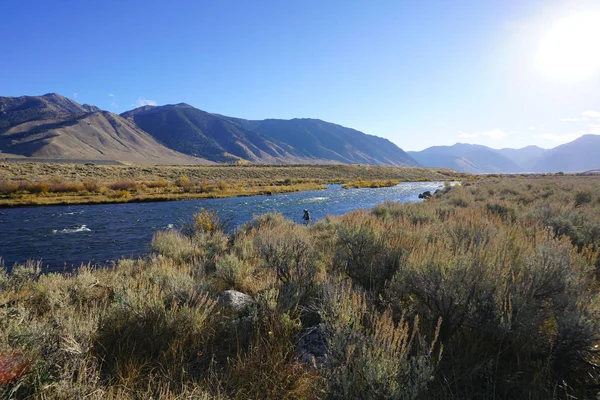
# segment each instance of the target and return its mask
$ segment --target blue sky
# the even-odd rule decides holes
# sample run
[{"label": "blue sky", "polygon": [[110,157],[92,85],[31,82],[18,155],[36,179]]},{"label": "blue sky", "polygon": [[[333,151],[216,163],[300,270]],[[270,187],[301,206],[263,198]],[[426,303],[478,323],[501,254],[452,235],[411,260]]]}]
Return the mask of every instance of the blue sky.
[{"label": "blue sky", "polygon": [[36,95],[54,92],[119,113],[143,104],[167,104],[185,102],[206,111],[250,119],[308,117],[321,119],[387,138],[406,150],[419,150],[429,146],[462,142],[483,144],[498,148],[537,145],[549,148],[587,133],[600,134],[600,55],[600,0],[476,0],[280,1],[254,0],[168,1],[32,1],[4,1],[0,6],[0,96]]}]

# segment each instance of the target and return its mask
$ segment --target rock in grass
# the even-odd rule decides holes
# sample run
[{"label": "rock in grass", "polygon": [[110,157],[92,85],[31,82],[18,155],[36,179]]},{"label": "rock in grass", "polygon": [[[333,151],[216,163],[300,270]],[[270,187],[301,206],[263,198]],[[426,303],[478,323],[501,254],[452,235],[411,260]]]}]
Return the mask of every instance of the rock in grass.
[{"label": "rock in grass", "polygon": [[252,296],[246,294],[238,291],[232,290],[227,290],[219,293],[219,301],[224,307],[232,310],[236,312],[240,312],[244,310],[247,306],[255,302]]},{"label": "rock in grass", "polygon": [[327,360],[327,338],[321,326],[316,326],[304,330],[300,335],[294,355],[297,360],[302,364],[316,368],[323,366]]}]

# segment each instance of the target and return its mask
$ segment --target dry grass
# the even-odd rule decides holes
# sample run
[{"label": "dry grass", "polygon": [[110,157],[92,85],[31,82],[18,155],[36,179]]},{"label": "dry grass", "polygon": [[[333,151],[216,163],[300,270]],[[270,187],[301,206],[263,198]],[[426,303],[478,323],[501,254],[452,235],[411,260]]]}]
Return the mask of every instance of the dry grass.
[{"label": "dry grass", "polygon": [[397,180],[393,180],[360,180],[344,183],[342,187],[347,189],[354,188],[371,188],[390,187],[398,185],[401,182]]},{"label": "dry grass", "polygon": [[[77,273],[40,275],[35,263],[0,273],[0,354],[21,360],[9,369],[0,396],[18,398],[155,398],[248,399],[482,398],[530,399],[535,398],[595,398],[600,384],[598,349],[600,333],[599,291],[596,277],[600,268],[600,187],[597,177],[492,177],[446,189],[419,204],[386,203],[377,207],[323,220],[309,227],[293,223],[276,213],[259,216],[227,238],[215,217],[200,209],[190,230],[157,232],[152,243],[155,253],[144,260],[124,260],[114,269],[81,268]],[[318,331],[324,339],[325,354],[314,354],[308,363],[299,361],[297,344],[307,331]],[[256,302],[238,313],[218,303],[218,292],[235,288],[252,296]]]}]

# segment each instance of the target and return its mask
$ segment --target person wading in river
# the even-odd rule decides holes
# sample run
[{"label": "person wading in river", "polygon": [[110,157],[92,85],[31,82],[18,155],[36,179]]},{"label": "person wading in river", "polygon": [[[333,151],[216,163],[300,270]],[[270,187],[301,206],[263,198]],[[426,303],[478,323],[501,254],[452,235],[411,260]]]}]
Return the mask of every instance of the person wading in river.
[{"label": "person wading in river", "polygon": [[308,210],[306,209],[304,209],[304,213],[303,217],[302,217],[305,222],[306,225],[308,225],[310,221],[310,214]]}]

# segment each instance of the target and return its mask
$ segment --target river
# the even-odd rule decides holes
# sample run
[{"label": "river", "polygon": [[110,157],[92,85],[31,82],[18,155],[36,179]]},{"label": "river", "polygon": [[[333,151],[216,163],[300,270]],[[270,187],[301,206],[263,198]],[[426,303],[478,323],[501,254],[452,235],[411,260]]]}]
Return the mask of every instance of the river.
[{"label": "river", "polygon": [[214,211],[232,227],[248,222],[253,216],[272,211],[278,211],[291,220],[302,222],[303,209],[308,209],[313,220],[323,218],[327,215],[337,215],[361,208],[371,208],[387,200],[404,202],[418,201],[418,194],[427,190],[433,190],[443,187],[443,182],[406,182],[393,187],[379,188],[344,189],[339,185],[329,185],[327,190],[301,192],[277,195],[177,201],[170,202],[28,207],[9,209],[0,209],[0,255],[7,267],[31,259],[40,260],[48,270],[60,270],[85,263],[106,264],[124,257],[137,257],[148,253],[152,236],[156,231],[179,227],[190,220],[193,214],[201,208]]}]

